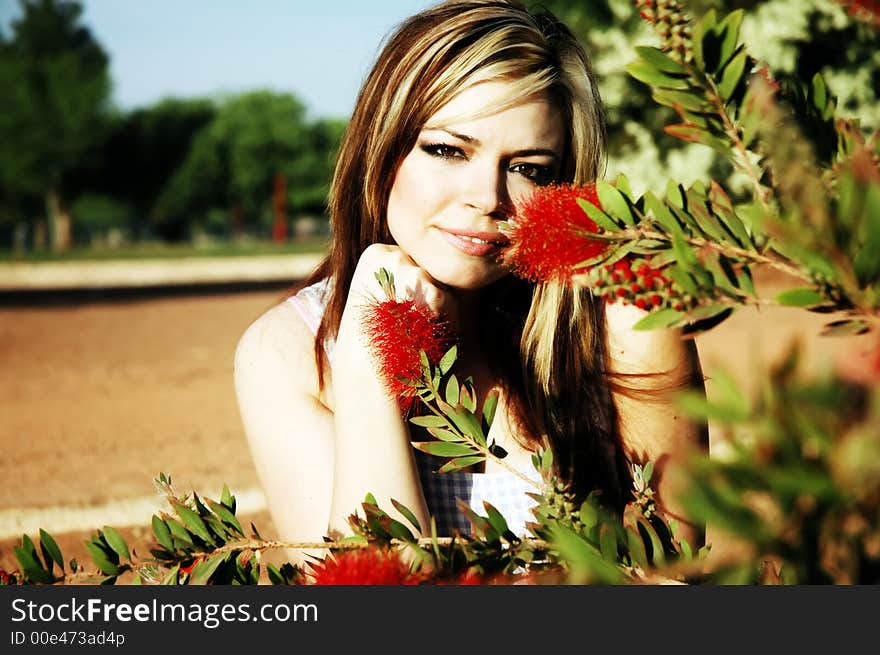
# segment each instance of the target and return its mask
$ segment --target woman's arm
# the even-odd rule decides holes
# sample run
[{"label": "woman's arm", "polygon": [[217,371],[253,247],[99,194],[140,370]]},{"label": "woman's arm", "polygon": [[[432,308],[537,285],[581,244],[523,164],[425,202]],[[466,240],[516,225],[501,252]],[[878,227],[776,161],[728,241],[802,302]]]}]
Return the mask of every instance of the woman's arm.
[{"label": "woman's arm", "polygon": [[666,329],[640,331],[631,329],[647,313],[631,305],[613,304],[606,307],[607,346],[611,373],[622,374],[620,382],[634,391],[611,391],[618,412],[624,449],[634,463],[654,462],[654,473],[651,482],[659,506],[666,516],[679,521],[682,535],[693,545],[702,545],[705,539],[705,527],[693,523],[685,516],[678,498],[684,483],[679,465],[696,450],[708,453],[708,429],[706,424],[684,417],[677,409],[674,398],[676,392],[686,389],[695,389],[704,392],[703,378],[695,341],[683,339],[680,330]]},{"label": "woman's arm", "polygon": [[[327,532],[333,481],[334,441],[333,415],[317,397],[318,382],[313,349],[314,337],[300,315],[290,303],[283,303],[270,309],[249,326],[238,342],[234,360],[234,382],[241,418],[252,456],[276,530],[282,540],[294,542],[320,542]],[[290,550],[289,555],[293,561],[301,561],[303,552]]]},{"label": "woman's arm", "polygon": [[325,376],[332,388],[323,398],[319,393],[314,352],[314,336],[296,310],[287,302],[269,310],[244,332],[235,353],[235,387],[245,432],[276,529],[283,540],[319,542],[330,533],[350,534],[347,518],[355,512],[362,513],[361,505],[367,493],[372,493],[381,507],[395,516],[392,498],[411,508],[423,527],[430,524],[407,427],[395,400],[385,393],[360,330],[362,308],[367,299],[381,293],[372,273],[383,266],[394,272],[403,289],[418,286],[413,278],[422,275],[397,248],[371,246],[362,258],[338,335],[330,375]]},{"label": "woman's arm", "polygon": [[374,495],[380,507],[396,515],[391,498],[411,509],[423,528],[429,525],[429,517],[416,465],[408,427],[401,415],[397,400],[389,396],[383,386],[362,330],[365,306],[385,295],[374,275],[382,267],[393,273],[398,291],[419,289],[426,303],[437,306],[440,301],[439,292],[431,285],[427,276],[397,246],[371,245],[362,255],[353,277],[347,304],[340,323],[332,369],[334,384],[336,457],[330,523],[331,532],[349,533],[346,518],[359,507],[368,491]]}]

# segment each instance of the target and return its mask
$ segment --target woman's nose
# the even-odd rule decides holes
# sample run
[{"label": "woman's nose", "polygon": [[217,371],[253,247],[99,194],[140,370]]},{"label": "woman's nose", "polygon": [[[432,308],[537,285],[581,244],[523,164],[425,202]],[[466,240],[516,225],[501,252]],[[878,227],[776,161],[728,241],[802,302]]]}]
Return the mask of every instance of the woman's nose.
[{"label": "woman's nose", "polygon": [[463,196],[464,204],[476,210],[481,214],[499,217],[506,213],[510,205],[510,200],[503,171],[497,164],[482,164],[473,168],[465,173]]}]

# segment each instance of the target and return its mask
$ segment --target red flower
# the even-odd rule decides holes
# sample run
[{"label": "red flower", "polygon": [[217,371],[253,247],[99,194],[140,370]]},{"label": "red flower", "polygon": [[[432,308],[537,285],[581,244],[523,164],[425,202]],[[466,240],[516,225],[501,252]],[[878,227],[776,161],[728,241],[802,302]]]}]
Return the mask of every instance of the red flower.
[{"label": "red flower", "polygon": [[191,561],[189,565],[184,566],[180,566],[179,571],[181,576],[190,574],[194,567],[202,561],[202,557],[196,557]]},{"label": "red flower", "polygon": [[522,204],[513,220],[504,229],[512,244],[506,248],[503,257],[505,262],[517,276],[533,281],[567,281],[576,273],[584,273],[586,269],[573,269],[576,265],[603,253],[607,247],[605,242],[589,238],[588,234],[597,234],[599,229],[578,204],[578,199],[585,200],[600,208],[595,185],[591,184],[579,187],[567,184],[545,186],[539,189]]},{"label": "red flower", "polygon": [[20,579],[21,575],[18,570],[14,570],[7,573],[5,570],[0,569],[0,586],[12,586],[20,584]]},{"label": "red flower", "polygon": [[416,390],[412,382],[422,378],[420,351],[424,350],[430,363],[436,366],[454,341],[447,322],[443,320],[428,307],[418,305],[412,300],[401,301],[390,299],[371,303],[363,317],[363,327],[381,378],[390,396],[398,399],[401,409],[405,412],[410,409],[415,399]]},{"label": "red flower", "polygon": [[643,262],[634,270],[635,257],[627,256],[612,264],[607,264],[590,269],[587,279],[593,288],[595,294],[602,298],[608,303],[613,304],[618,301],[626,305],[632,304],[640,309],[648,311],[663,306],[674,306],[682,309],[686,303],[690,308],[692,301],[682,297],[681,290],[673,286],[671,281],[663,274],[666,267],[656,269]]},{"label": "red flower", "polygon": [[318,563],[310,563],[314,585],[418,585],[423,579],[420,575],[412,572],[409,567],[401,558],[397,550],[374,548],[359,549],[344,551],[335,555],[329,555]]},{"label": "red flower", "polygon": [[857,18],[872,24],[876,27],[880,27],[880,0],[838,0],[838,2],[846,7],[849,14]]}]

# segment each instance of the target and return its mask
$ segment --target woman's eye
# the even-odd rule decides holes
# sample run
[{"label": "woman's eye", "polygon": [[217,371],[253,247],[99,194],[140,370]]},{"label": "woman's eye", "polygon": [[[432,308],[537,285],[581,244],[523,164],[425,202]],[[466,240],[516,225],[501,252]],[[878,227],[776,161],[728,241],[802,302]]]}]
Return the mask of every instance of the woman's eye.
[{"label": "woman's eye", "polygon": [[511,172],[518,173],[538,186],[545,186],[555,182],[555,177],[553,167],[535,164],[521,163],[523,164],[517,164],[511,167]]},{"label": "woman's eye", "polygon": [[452,159],[465,158],[464,152],[460,148],[445,144],[437,143],[435,144],[426,144],[420,146],[423,151],[430,155],[444,159]]}]

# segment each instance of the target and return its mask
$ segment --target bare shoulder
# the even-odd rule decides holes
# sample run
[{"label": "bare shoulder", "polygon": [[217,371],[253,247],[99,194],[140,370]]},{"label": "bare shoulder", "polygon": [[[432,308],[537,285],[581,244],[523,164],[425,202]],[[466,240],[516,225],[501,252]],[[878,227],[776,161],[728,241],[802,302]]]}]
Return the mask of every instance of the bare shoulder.
[{"label": "bare shoulder", "polygon": [[693,340],[683,339],[679,329],[665,329],[637,330],[633,327],[648,313],[634,306],[615,303],[606,306],[606,334],[608,354],[613,372],[621,373],[671,373],[691,366],[695,352]]},{"label": "bare shoulder", "polygon": [[290,389],[316,396],[318,387],[314,353],[314,334],[296,309],[290,302],[281,302],[266,311],[250,324],[238,340],[234,358],[234,370],[237,389],[255,382],[262,386],[269,384],[282,384]]}]

